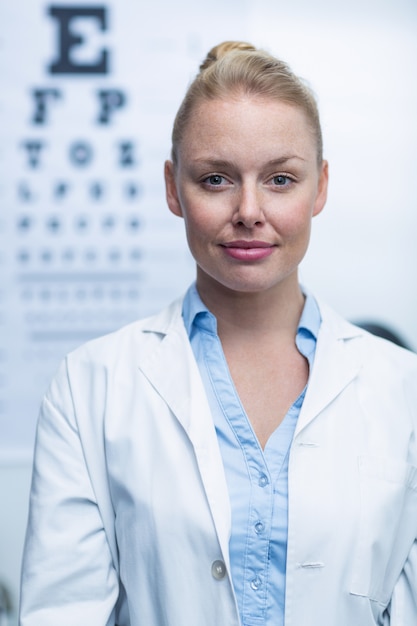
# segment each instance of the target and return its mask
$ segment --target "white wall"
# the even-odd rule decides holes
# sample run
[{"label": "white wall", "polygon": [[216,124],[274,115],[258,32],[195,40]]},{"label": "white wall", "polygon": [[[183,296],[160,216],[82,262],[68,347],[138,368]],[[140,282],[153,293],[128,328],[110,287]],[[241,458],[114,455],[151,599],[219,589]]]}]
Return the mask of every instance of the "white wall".
[{"label": "white wall", "polygon": [[27,459],[17,459],[13,462],[10,462],[6,465],[0,463],[0,582],[10,591],[13,608],[13,612],[11,616],[10,626],[14,626],[17,619],[18,594],[20,574],[20,564],[24,538],[27,514],[27,506],[31,475],[31,461]]}]

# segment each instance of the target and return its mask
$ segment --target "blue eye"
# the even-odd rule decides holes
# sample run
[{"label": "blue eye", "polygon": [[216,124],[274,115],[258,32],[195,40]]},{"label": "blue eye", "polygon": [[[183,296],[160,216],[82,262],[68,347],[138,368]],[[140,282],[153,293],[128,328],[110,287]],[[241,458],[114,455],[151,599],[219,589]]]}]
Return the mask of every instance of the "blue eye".
[{"label": "blue eye", "polygon": [[221,186],[224,181],[225,180],[223,176],[214,174],[208,177],[203,181],[207,183],[208,184],[214,186]]},{"label": "blue eye", "polygon": [[278,186],[283,186],[287,184],[290,180],[287,176],[283,175],[278,175],[273,177],[273,183]]}]

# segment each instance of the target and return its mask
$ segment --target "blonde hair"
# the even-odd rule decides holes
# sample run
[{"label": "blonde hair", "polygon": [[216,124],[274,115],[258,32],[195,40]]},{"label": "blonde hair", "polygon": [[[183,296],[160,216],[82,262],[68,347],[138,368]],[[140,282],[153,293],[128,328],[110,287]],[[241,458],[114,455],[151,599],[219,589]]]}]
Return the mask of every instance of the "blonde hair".
[{"label": "blonde hair", "polygon": [[172,134],[172,158],[174,165],[177,161],[178,147],[182,140],[185,129],[195,107],[200,102],[206,100],[223,99],[231,95],[245,94],[274,99],[300,108],[306,115],[316,140],[318,163],[322,163],[322,133],[316,100],[310,88],[298,77],[294,74],[286,63],[246,42],[226,41],[212,48],[201,65],[199,73],[189,87],[175,118]]}]

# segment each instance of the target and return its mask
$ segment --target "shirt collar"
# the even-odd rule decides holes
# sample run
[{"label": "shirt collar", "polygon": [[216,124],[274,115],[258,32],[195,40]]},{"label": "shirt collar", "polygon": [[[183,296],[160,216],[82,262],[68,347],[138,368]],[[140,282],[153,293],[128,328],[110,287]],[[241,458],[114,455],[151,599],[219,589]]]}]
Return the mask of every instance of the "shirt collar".
[{"label": "shirt collar", "polygon": [[318,335],[321,323],[321,314],[317,303],[313,295],[306,289],[302,285],[301,289],[306,298],[303,310],[300,319],[297,332],[304,331],[308,333],[316,340],[317,340]]},{"label": "shirt collar", "polygon": [[197,290],[196,283],[194,282],[187,291],[184,299],[182,313],[188,336],[191,338],[194,326],[203,326],[205,329],[215,333],[217,332],[217,322],[215,316],[210,312],[202,301]]},{"label": "shirt collar", "polygon": [[[197,327],[202,327],[206,330],[215,333],[217,332],[217,324],[216,319],[203,303],[198,293],[195,282],[188,288],[183,303],[182,315],[189,338]],[[300,319],[298,327],[297,334],[307,334],[317,340],[318,333],[321,323],[321,317],[319,308],[314,296],[303,287],[301,288],[306,298],[303,310]]]}]

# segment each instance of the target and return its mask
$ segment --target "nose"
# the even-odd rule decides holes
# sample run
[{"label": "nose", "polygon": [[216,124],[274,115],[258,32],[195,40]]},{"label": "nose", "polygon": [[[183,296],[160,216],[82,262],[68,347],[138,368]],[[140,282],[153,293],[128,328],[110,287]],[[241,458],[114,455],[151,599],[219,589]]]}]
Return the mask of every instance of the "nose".
[{"label": "nose", "polygon": [[261,194],[256,185],[251,183],[246,184],[242,184],[237,198],[233,218],[234,225],[243,225],[248,228],[264,223],[264,217]]}]

